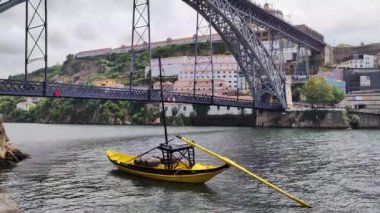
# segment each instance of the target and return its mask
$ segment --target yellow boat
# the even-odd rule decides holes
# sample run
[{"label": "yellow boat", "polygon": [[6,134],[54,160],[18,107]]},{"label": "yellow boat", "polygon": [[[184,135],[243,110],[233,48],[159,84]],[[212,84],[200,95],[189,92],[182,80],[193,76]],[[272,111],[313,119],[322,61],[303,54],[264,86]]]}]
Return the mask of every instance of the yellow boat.
[{"label": "yellow boat", "polygon": [[121,153],[109,150],[106,151],[107,156],[112,163],[121,171],[125,173],[144,177],[159,180],[172,182],[191,183],[204,183],[208,181],[229,167],[228,163],[221,166],[209,165],[196,163],[190,166],[188,162],[181,161],[176,163],[177,165],[172,168],[168,168],[168,166],[162,163],[154,167],[149,167],[136,165],[134,160],[138,157]]}]

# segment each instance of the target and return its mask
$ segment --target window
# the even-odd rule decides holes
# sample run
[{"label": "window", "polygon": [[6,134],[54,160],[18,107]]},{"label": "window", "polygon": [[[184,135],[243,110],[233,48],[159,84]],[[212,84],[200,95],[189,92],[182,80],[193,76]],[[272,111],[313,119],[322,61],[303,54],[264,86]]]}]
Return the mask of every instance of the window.
[{"label": "window", "polygon": [[217,110],[220,111],[220,106],[217,106]]},{"label": "window", "polygon": [[183,111],[186,111],[186,106],[184,106],[183,109]]},{"label": "window", "polygon": [[230,109],[229,105],[227,108],[228,112]]}]

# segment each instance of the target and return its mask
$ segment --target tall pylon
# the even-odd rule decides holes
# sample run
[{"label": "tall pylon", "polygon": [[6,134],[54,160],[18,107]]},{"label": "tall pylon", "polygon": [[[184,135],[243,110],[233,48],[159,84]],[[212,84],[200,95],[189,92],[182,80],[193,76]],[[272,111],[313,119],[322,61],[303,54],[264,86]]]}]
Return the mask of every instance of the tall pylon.
[{"label": "tall pylon", "polygon": [[48,49],[47,12],[47,0],[26,0],[26,5],[25,10],[26,14],[25,18],[25,76],[24,78],[26,82],[29,68],[33,62],[38,67],[33,67],[33,69],[42,68],[36,62],[43,61],[44,71],[44,82],[46,83],[47,79],[48,59]]},{"label": "tall pylon", "polygon": [[296,61],[295,70],[294,74],[296,75],[309,76],[310,74],[309,54],[309,50],[307,48],[300,46],[302,45],[297,45],[297,56]]},{"label": "tall pylon", "polygon": [[[196,34],[194,35],[195,49],[194,65],[193,80],[193,94],[196,95],[196,91],[197,79],[202,75],[211,71],[211,75],[212,97],[213,101],[215,93],[214,80],[214,75],[213,52],[213,46],[211,20],[207,20],[202,17],[199,12],[197,14],[196,27]],[[202,50],[201,53],[200,43],[205,43],[209,46],[206,50]]]},{"label": "tall pylon", "polygon": [[133,0],[133,16],[132,31],[131,54],[131,64],[129,78],[130,89],[132,89],[132,85],[133,77],[136,71],[135,66],[136,50],[144,50],[148,51],[149,81],[149,91],[153,90],[152,89],[152,71],[151,60],[152,56],[151,47],[151,35],[150,8],[150,4],[149,0]]}]

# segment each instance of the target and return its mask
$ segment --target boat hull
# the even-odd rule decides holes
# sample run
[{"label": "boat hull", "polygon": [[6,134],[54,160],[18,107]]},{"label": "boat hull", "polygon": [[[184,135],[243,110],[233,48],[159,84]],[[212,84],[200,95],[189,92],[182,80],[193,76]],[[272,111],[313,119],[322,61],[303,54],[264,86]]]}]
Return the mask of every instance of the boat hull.
[{"label": "boat hull", "polygon": [[171,170],[167,170],[163,168],[163,165],[153,168],[138,166],[128,162],[129,161],[125,159],[132,159],[133,156],[124,155],[124,158],[122,153],[116,153],[111,151],[107,151],[107,155],[109,159],[116,168],[124,173],[143,177],[153,179],[164,181],[186,183],[204,183],[208,181],[214,177],[222,172],[229,167],[227,164],[220,166],[205,165],[199,164],[194,165],[191,169],[186,168]]}]

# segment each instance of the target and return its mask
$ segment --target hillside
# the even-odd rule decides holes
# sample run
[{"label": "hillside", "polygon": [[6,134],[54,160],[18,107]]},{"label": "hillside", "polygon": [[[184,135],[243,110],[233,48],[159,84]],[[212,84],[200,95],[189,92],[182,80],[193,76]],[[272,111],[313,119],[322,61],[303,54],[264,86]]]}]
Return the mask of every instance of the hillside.
[{"label": "hillside", "polygon": [[[123,54],[114,54],[105,56],[101,56],[82,59],[75,59],[73,54],[69,54],[63,64],[53,66],[48,69],[48,81],[75,84],[91,84],[94,80],[103,79],[113,79],[125,85],[129,85],[129,75],[131,68],[131,57],[130,53],[125,53]],[[152,49],[152,58],[181,56],[194,56],[194,44],[186,44],[184,45],[173,45],[171,46]],[[135,73],[133,76],[133,85],[148,85],[148,79],[145,78],[145,69],[148,64],[148,53],[145,51],[141,52],[137,52],[135,62]],[[39,81],[43,81],[44,75],[43,69],[31,73],[27,76],[29,80]],[[224,44],[217,43],[214,48],[214,54],[227,54],[228,52]],[[9,76],[9,79],[24,79],[24,75]],[[200,44],[201,55],[207,47],[207,44]]]},{"label": "hillside", "polygon": [[[16,108],[16,105],[27,100],[26,98],[16,97],[0,97],[0,98],[0,112],[4,114],[4,119],[9,122],[57,123],[86,124],[120,124],[124,123],[141,124],[149,123],[154,118],[159,117],[158,112],[148,111],[144,103],[139,102],[94,100],[64,99],[42,98],[32,104],[29,111],[20,110]],[[130,59],[130,53],[80,59],[76,59],[72,54],[68,55],[65,61],[62,65],[57,65],[53,66],[48,69],[48,81],[73,84],[92,84],[93,80],[104,79],[113,79],[125,85],[129,85]],[[194,45],[188,44],[186,45],[177,45],[161,48],[152,49],[152,58],[177,56],[194,55]],[[148,53],[139,51],[136,55],[135,67],[136,71],[132,84],[136,86],[148,85],[148,79],[144,77],[144,72],[148,62]],[[35,81],[43,81],[45,71],[41,69],[29,74],[27,79]],[[228,54],[226,47],[222,44],[217,44],[214,49],[216,54]],[[17,75],[15,76],[10,76],[9,79],[24,79],[24,75]],[[203,44],[200,49],[202,54],[207,45]]]}]

